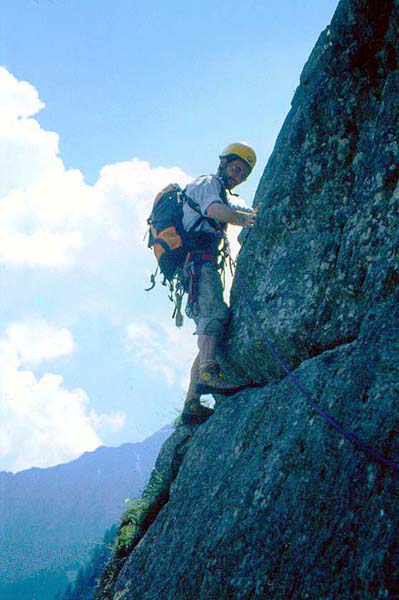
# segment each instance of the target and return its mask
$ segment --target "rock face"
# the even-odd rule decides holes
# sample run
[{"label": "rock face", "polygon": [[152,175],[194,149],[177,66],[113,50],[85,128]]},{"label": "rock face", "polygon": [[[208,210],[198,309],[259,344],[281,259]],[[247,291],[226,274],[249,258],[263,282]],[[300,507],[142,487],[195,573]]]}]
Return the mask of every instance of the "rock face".
[{"label": "rock face", "polygon": [[[228,600],[271,599],[375,600],[399,598],[399,519],[396,505],[399,489],[399,264],[399,155],[398,138],[399,78],[398,73],[399,1],[342,0],[331,24],[320,37],[304,70],[290,111],[259,186],[255,202],[260,205],[260,218],[243,245],[232,293],[232,321],[225,340],[225,364],[244,382],[254,382],[263,387],[247,390],[218,405],[215,415],[189,439],[181,465],[155,520],[123,563],[112,562],[110,570],[112,585],[99,592],[99,597],[116,600]],[[295,381],[288,377],[269,348],[270,342],[294,374]],[[298,381],[320,408],[319,413],[297,385]],[[330,425],[325,414],[331,415],[345,431]],[[357,439],[379,454],[358,447]]]},{"label": "rock face", "polygon": [[[261,205],[259,225],[250,233],[240,257],[239,274],[253,301],[253,305],[270,338],[290,367],[295,368],[304,360],[357,338],[362,323],[369,309],[396,291],[399,282],[398,263],[398,188],[399,167],[398,122],[399,84],[397,66],[399,30],[398,1],[347,0],[340,3],[331,25],[321,35],[301,76],[301,83],[293,99],[292,106],[260,183],[255,202]],[[234,286],[232,297],[233,318],[228,337],[229,356],[244,377],[261,382],[281,378],[281,373],[273,357],[264,352],[243,299],[239,284]]]}]

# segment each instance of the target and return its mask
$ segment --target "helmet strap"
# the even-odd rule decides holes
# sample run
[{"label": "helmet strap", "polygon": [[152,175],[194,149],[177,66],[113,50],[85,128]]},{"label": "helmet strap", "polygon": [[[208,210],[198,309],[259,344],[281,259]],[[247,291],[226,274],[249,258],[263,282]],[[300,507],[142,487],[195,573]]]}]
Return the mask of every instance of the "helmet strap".
[{"label": "helmet strap", "polygon": [[231,159],[227,160],[226,161],[226,162],[220,164],[218,168],[217,174],[223,182],[226,188],[231,194],[231,190],[228,188],[226,180],[226,166]]}]

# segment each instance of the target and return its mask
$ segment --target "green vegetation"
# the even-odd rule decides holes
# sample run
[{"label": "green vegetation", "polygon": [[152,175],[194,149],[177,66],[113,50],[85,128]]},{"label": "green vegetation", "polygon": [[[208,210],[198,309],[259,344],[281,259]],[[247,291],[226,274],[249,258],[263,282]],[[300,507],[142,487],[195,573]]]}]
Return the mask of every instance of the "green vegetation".
[{"label": "green vegetation", "polygon": [[131,552],[145,533],[148,528],[155,519],[161,507],[167,502],[169,493],[169,486],[165,482],[160,473],[155,468],[149,482],[143,493],[142,498],[131,502],[129,507],[123,516],[116,541],[114,556],[117,558],[122,558]]},{"label": "green vegetation", "polygon": [[[129,507],[123,516],[116,539],[112,556],[101,579],[99,587],[100,591],[94,596],[98,600],[104,600],[112,596],[112,586],[127,557],[142,538],[150,526],[155,520],[157,515],[161,509],[168,500],[169,496],[170,481],[165,480],[157,469],[154,469],[149,482],[146,487],[143,493],[142,498],[131,502]],[[84,596],[73,596],[62,599],[65,600],[91,600],[92,596],[88,597]]]}]

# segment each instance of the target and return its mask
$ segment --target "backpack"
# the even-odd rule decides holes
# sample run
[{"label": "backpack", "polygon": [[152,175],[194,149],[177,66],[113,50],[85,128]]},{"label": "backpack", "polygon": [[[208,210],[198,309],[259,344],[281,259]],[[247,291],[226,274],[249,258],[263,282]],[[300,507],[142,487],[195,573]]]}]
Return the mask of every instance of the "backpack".
[{"label": "backpack", "polygon": [[[206,220],[224,239],[221,264],[223,268],[228,257],[231,269],[231,262],[227,238],[224,233],[225,228],[220,226],[216,221],[202,214],[199,205],[192,200],[178,184],[173,183],[162,189],[157,195],[154,201],[152,211],[147,220],[149,227],[148,247],[153,250],[159,266],[151,277],[151,285],[146,291],[153,289],[156,283],[156,276],[159,269],[163,275],[163,285],[169,285],[169,299],[176,305],[172,316],[179,328],[183,322],[183,316],[181,311],[182,301],[184,293],[189,293],[189,299],[187,304],[186,313],[189,313],[190,296],[192,296],[191,283],[187,281],[187,274],[183,275],[183,267],[188,254],[199,249],[206,250],[195,260],[204,260],[206,251],[215,241],[215,235],[195,230],[202,220]],[[185,202],[198,213],[198,217],[187,231],[183,226],[183,206]],[[226,191],[222,187],[222,197],[227,204]],[[208,254],[206,260],[211,260]]]},{"label": "backpack", "polygon": [[[178,184],[169,184],[157,194],[153,206],[152,211],[147,221],[149,228],[149,236],[148,247],[153,249],[160,270],[164,277],[164,281],[171,283],[176,274],[183,266],[187,254],[190,250],[190,232],[184,230],[182,222],[183,214],[183,205],[185,201],[189,202],[191,207],[199,213],[198,219],[190,229],[194,229],[204,217],[202,215],[198,206],[190,199],[186,197],[185,192]],[[153,288],[155,284],[155,275],[152,279]]]}]

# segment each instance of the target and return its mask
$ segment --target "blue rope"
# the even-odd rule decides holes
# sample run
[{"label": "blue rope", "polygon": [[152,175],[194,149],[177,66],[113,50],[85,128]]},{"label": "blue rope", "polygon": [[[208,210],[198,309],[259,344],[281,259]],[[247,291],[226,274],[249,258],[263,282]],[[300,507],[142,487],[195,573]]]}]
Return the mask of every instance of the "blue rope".
[{"label": "blue rope", "polygon": [[258,315],[254,309],[239,275],[236,270],[235,278],[242,293],[256,326],[265,345],[288,376],[293,384],[302,394],[319,414],[323,418],[345,438],[359,448],[373,460],[399,473],[399,463],[385,457],[380,453],[367,445],[354,433],[345,429],[338,421],[316,403],[308,391],[300,381],[296,375],[294,375],[268,338],[264,330]]}]

